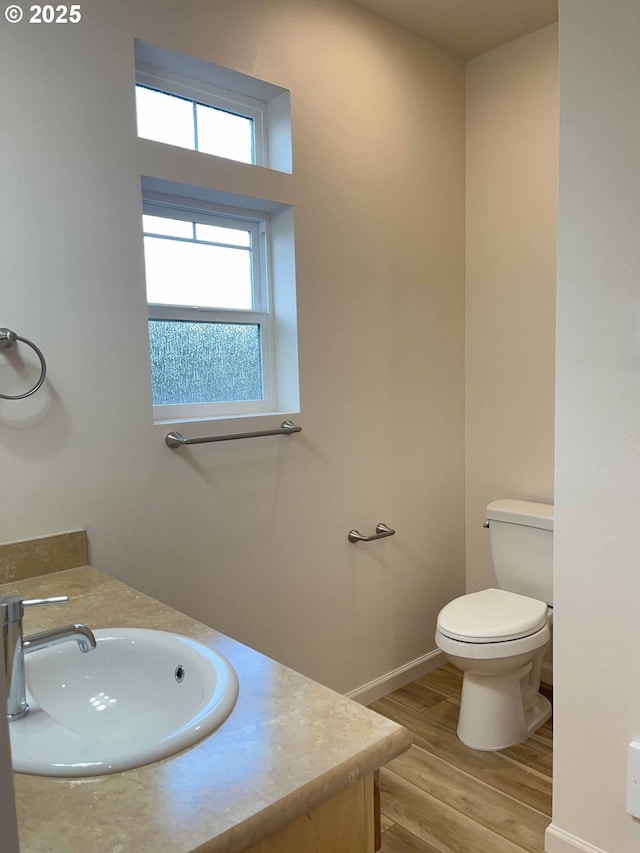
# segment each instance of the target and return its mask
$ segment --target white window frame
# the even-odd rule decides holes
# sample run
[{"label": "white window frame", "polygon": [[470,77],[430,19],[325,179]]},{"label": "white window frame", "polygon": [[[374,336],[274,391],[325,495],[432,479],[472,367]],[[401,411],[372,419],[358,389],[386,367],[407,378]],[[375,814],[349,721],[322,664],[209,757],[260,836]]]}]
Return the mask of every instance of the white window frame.
[{"label": "white window frame", "polygon": [[[211,83],[194,79],[178,73],[138,62],[136,68],[136,84],[156,90],[168,95],[173,95],[184,98],[195,103],[220,109],[252,120],[254,136],[253,145],[254,161],[251,165],[268,166],[267,131],[266,124],[267,102],[221,88]],[[196,152],[208,156],[218,156],[200,152]]]},{"label": "white window frame", "polygon": [[144,193],[143,198],[143,214],[167,217],[174,219],[233,228],[241,224],[252,232],[252,267],[253,309],[222,309],[148,303],[148,320],[175,320],[218,323],[238,323],[257,324],[260,330],[261,363],[263,399],[254,401],[236,401],[162,405],[153,405],[154,422],[173,422],[183,420],[209,419],[267,413],[274,410],[277,397],[275,384],[273,319],[270,309],[272,301],[268,253],[270,217],[268,213],[178,198],[162,194]]}]

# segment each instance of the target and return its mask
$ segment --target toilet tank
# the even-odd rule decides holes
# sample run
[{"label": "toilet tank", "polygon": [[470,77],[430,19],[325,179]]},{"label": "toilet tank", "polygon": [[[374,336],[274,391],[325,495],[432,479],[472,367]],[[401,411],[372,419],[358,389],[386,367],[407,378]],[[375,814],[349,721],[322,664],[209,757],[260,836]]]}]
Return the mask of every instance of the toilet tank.
[{"label": "toilet tank", "polygon": [[489,531],[492,559],[499,588],[553,604],[553,505],[517,500],[497,500],[487,505],[486,518]]}]

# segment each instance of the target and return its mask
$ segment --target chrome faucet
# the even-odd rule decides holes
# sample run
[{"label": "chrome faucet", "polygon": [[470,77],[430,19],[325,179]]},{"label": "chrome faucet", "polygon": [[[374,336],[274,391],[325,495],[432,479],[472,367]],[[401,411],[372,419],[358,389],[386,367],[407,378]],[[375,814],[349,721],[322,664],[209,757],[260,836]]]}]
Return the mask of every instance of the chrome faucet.
[{"label": "chrome faucet", "polygon": [[7,595],[0,598],[0,620],[4,649],[4,666],[7,688],[7,717],[10,723],[23,717],[29,712],[26,694],[24,655],[31,652],[71,640],[77,641],[81,652],[89,652],[96,648],[96,640],[91,630],[81,624],[70,624],[27,636],[23,636],[23,616],[25,607],[62,603],[68,602],[68,595],[42,599],[25,600],[19,595]]}]

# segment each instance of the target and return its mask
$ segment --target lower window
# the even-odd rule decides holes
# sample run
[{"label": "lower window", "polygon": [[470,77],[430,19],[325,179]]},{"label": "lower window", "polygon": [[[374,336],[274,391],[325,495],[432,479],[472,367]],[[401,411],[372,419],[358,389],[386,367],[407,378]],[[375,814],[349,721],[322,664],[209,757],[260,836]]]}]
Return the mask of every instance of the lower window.
[{"label": "lower window", "polygon": [[191,209],[185,204],[144,200],[143,221],[153,401],[155,420],[164,420],[260,413],[272,410],[274,397],[267,264],[268,219],[267,214],[255,214],[224,208]]}]

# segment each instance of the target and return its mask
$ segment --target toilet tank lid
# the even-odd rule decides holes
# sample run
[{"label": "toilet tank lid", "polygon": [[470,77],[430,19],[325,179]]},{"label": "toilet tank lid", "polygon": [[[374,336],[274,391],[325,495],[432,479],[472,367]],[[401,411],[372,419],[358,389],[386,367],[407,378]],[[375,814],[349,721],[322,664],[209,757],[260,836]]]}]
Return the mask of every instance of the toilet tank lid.
[{"label": "toilet tank lid", "polygon": [[554,527],[554,505],[521,500],[501,499],[489,503],[486,509],[486,517],[489,521],[493,520],[533,527],[553,531]]}]

